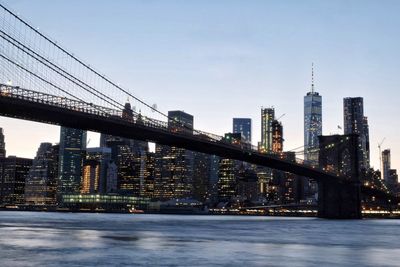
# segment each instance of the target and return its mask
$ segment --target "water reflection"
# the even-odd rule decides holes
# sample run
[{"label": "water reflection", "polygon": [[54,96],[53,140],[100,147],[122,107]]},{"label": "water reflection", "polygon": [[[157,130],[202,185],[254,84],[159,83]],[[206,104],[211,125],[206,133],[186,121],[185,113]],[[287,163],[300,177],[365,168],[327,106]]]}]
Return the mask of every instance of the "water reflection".
[{"label": "water reflection", "polygon": [[400,261],[400,243],[398,237],[400,230],[400,221],[396,220],[330,221],[317,219],[265,217],[145,215],[109,214],[36,213],[22,212],[0,212],[0,266],[113,266],[117,265],[138,266],[209,266],[213,265],[228,266],[380,266],[397,266]]}]

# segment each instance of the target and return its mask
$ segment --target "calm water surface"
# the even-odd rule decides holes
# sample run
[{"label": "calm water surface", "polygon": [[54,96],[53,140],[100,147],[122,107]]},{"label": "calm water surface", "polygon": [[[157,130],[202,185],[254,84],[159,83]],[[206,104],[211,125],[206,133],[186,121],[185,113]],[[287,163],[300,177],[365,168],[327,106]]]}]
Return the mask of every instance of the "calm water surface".
[{"label": "calm water surface", "polygon": [[48,213],[32,212],[12,212],[0,211],[0,266],[212,266],[400,266],[400,220],[381,220],[335,221],[306,218],[220,216],[141,215],[117,214]]}]

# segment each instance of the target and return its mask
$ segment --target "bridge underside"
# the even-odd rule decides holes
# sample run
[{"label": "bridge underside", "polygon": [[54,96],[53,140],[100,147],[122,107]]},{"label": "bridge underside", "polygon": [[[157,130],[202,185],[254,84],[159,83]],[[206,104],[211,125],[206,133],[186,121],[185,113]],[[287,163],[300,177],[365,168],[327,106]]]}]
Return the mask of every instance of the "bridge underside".
[{"label": "bridge underside", "polygon": [[163,145],[179,147],[198,152],[216,155],[222,157],[248,162],[254,164],[284,171],[311,178],[317,181],[333,181],[342,180],[345,182],[342,177],[338,177],[306,166],[261,153],[244,151],[240,146],[236,147],[230,144],[209,139],[201,138],[194,135],[175,133],[162,129],[158,129],[112,117],[107,117],[95,115],[42,103],[33,102],[22,99],[3,97],[0,96],[0,115],[9,117],[58,125],[92,131],[139,140],[153,142]]}]

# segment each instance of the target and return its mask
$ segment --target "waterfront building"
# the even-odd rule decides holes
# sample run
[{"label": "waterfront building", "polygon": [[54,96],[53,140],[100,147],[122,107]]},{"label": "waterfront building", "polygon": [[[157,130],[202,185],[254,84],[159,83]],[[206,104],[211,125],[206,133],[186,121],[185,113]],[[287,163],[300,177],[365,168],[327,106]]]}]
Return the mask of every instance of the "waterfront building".
[{"label": "waterfront building", "polygon": [[56,198],[57,188],[58,169],[59,151],[59,145],[53,145],[50,143],[41,143],[34,159],[25,183],[25,201],[27,204],[40,205],[55,205],[57,202]]},{"label": "waterfront building", "polygon": [[21,204],[25,204],[25,182],[32,164],[32,159],[21,158],[14,156],[9,156],[6,158],[0,158],[0,204],[6,205]]},{"label": "waterfront building", "polygon": [[344,134],[354,134],[358,135],[358,151],[359,167],[361,172],[365,172],[369,167],[369,139],[368,132],[366,132],[368,128],[368,121],[364,116],[364,112],[363,97],[347,97],[349,98],[344,98],[343,103],[344,125]]},{"label": "waterfront building", "polygon": [[252,122],[250,118],[233,118],[233,133],[241,133],[245,139],[245,143],[246,142],[251,144],[252,140],[251,135],[252,137]]},{"label": "waterfront building", "polygon": [[4,133],[2,128],[0,128],[0,158],[4,158],[6,157],[5,140]]},{"label": "waterfront building", "polygon": [[147,209],[150,201],[150,199],[141,197],[112,194],[66,194],[62,196],[62,202],[64,203],[64,207],[72,211],[86,210],[97,211],[105,211],[126,212],[130,209]]},{"label": "waterfront building", "polygon": [[[156,170],[154,196],[157,199],[164,200],[168,200],[172,198],[187,198],[192,197],[193,189],[193,152],[185,149],[156,144]],[[168,130],[176,132],[184,132],[193,133],[193,116],[182,111],[168,111]]]},{"label": "waterfront building", "polygon": [[272,129],[272,122],[274,121],[275,117],[275,112],[274,108],[262,108],[261,111],[261,140],[259,148],[260,152],[264,153],[268,153],[272,152],[272,138],[273,134]]},{"label": "waterfront building", "polygon": [[57,193],[62,194],[79,193],[81,184],[82,170],[83,161],[85,157],[86,149],[86,142],[87,136],[86,131],[80,129],[76,129],[64,127],[61,127],[60,141],[59,156],[59,174],[58,188]]},{"label": "waterfront building", "polygon": [[319,93],[315,91],[314,84],[314,70],[312,67],[312,77],[311,90],[304,97],[304,157],[305,161],[311,164],[316,165],[318,164],[318,149],[319,145],[318,141],[318,136],[322,135],[322,97]]}]

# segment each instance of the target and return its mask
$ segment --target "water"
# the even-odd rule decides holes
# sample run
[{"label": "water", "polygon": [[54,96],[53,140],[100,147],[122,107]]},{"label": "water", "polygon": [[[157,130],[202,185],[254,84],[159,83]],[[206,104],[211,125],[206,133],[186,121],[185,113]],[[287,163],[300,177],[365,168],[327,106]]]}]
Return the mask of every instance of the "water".
[{"label": "water", "polygon": [[161,215],[99,214],[67,213],[14,212],[1,211],[0,216],[0,266],[145,266],[332,266],[400,266],[400,220],[376,220],[342,221],[322,220],[314,218],[255,217],[235,216],[195,216]]}]

